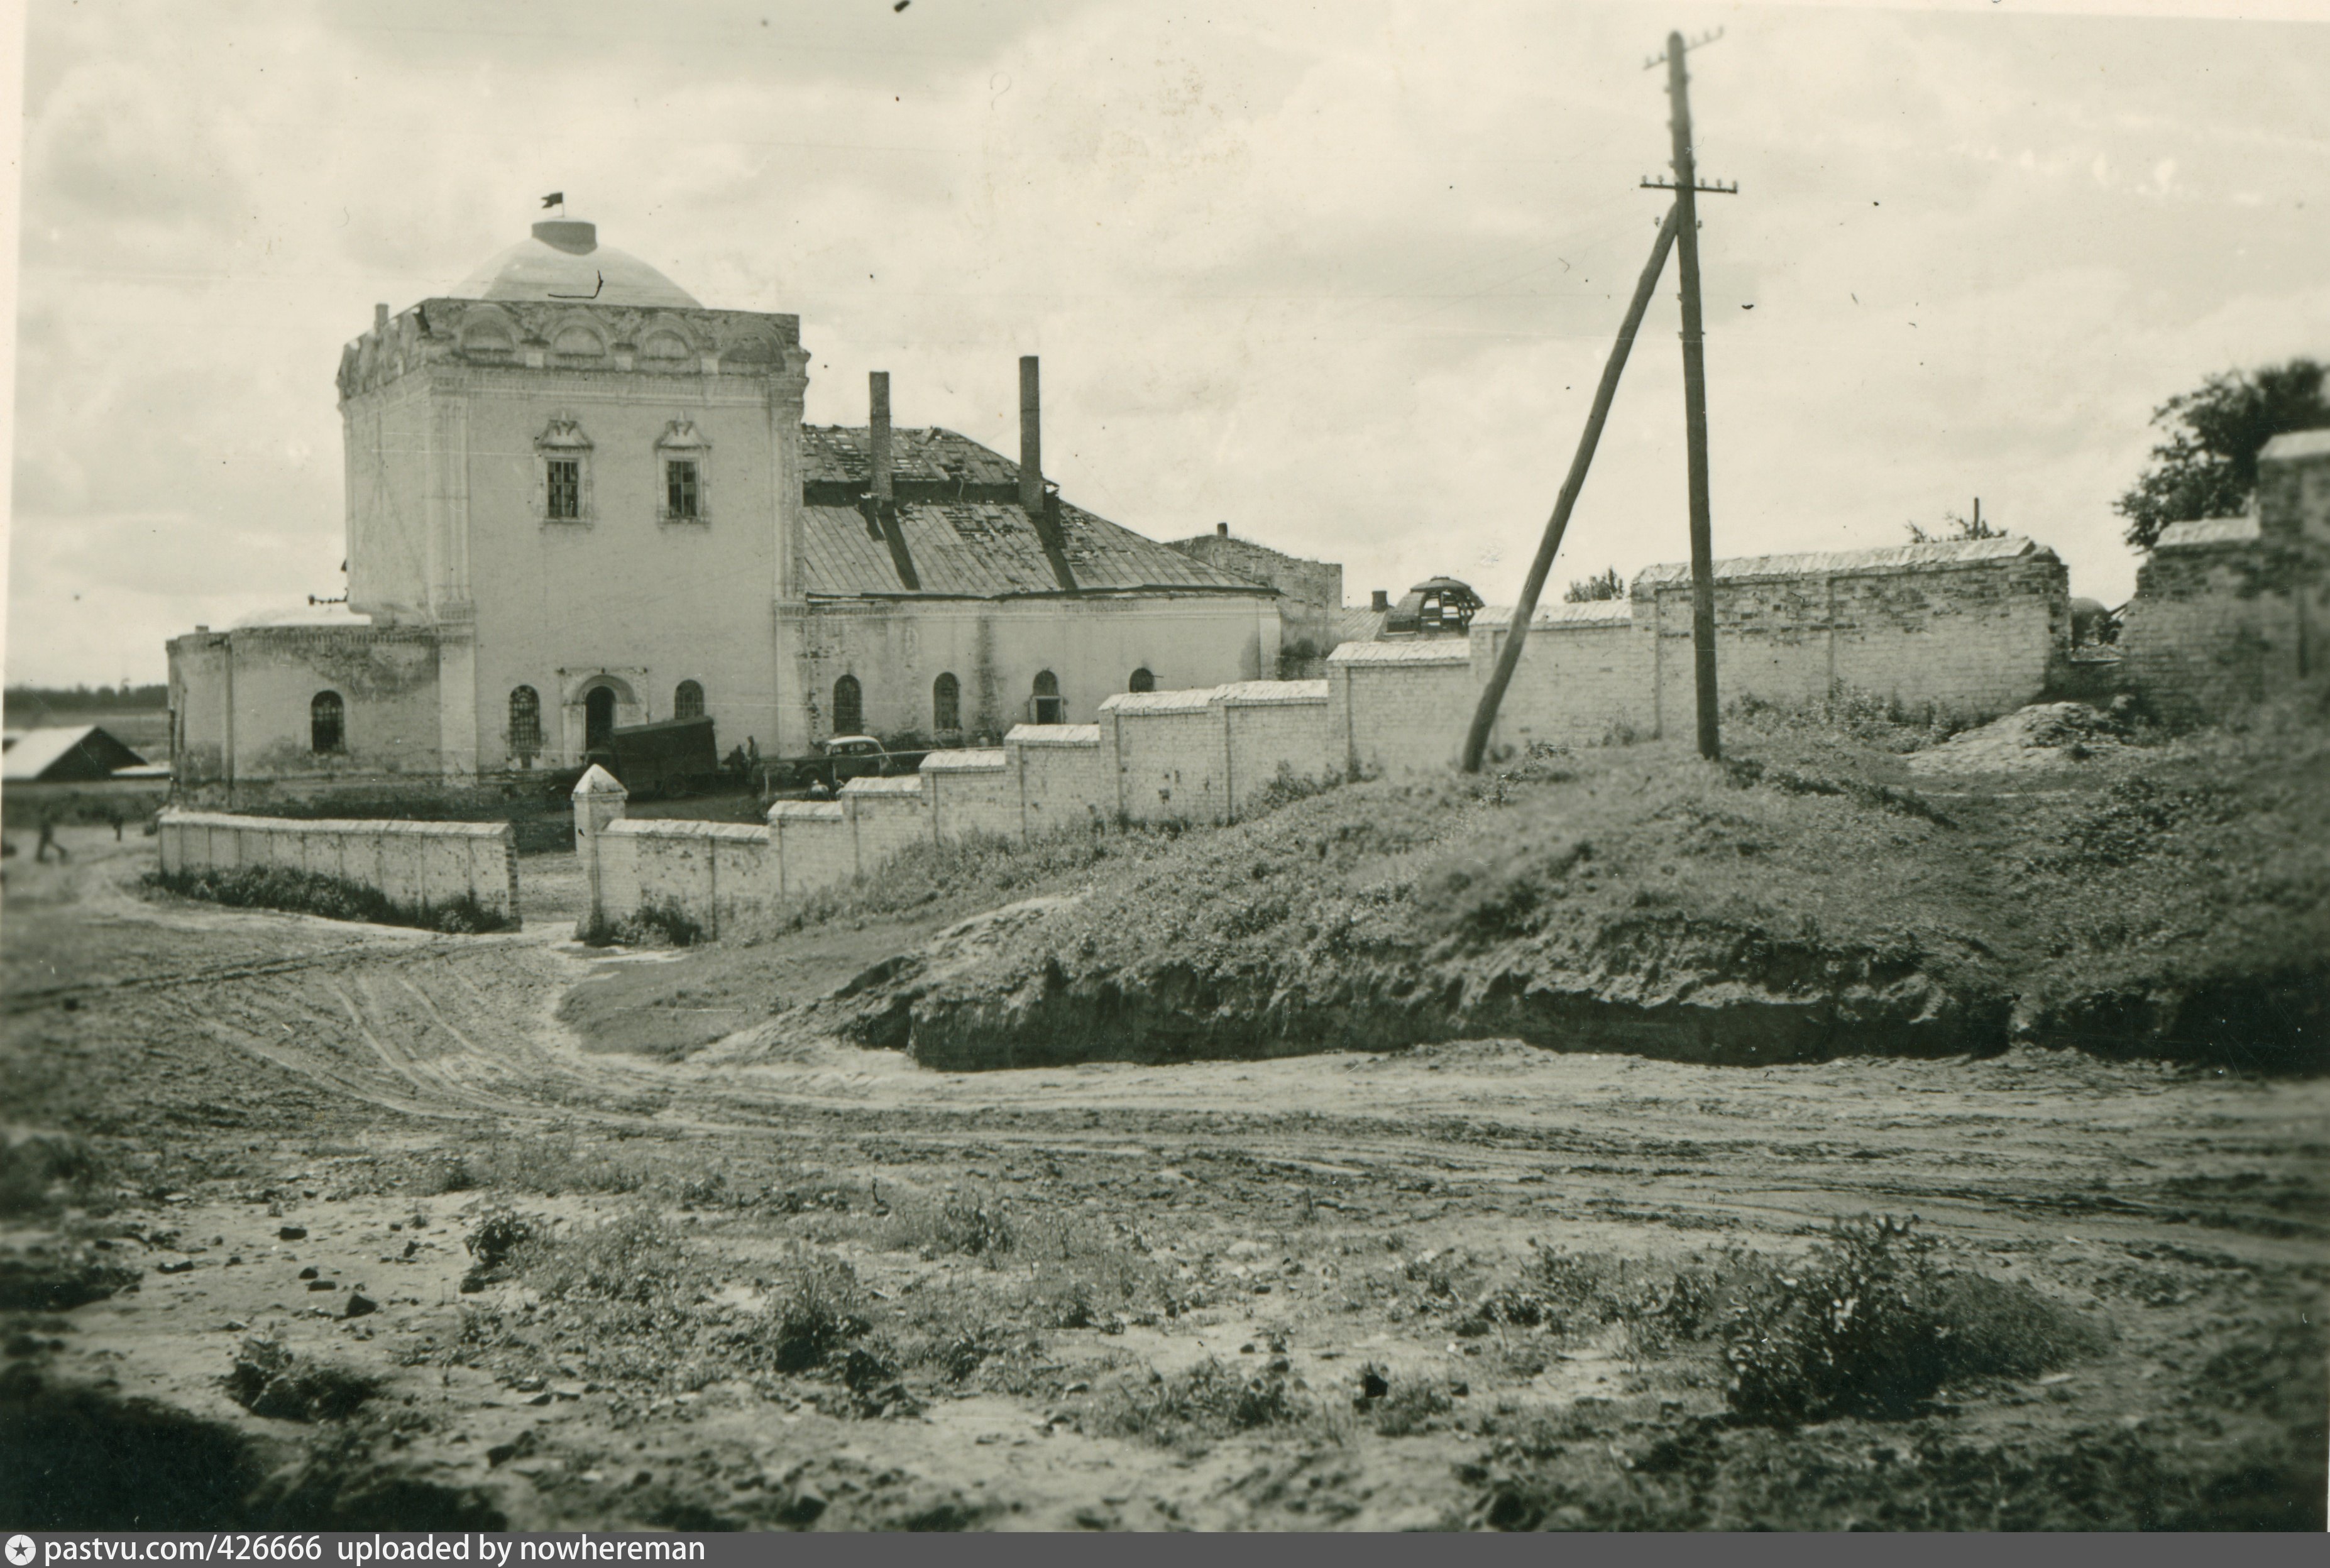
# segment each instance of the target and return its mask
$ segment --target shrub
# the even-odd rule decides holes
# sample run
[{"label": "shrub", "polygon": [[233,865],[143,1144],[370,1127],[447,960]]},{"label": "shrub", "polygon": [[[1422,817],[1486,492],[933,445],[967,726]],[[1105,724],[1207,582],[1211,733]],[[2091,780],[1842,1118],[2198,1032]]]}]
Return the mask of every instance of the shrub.
[{"label": "shrub", "polygon": [[404,904],[375,888],[342,879],[281,866],[243,866],[236,868],[147,873],[142,882],[150,889],[232,907],[268,908],[342,921],[414,927],[451,934],[476,934],[511,929],[517,922],[467,895],[440,903]]},{"label": "shrub", "polygon": [[1930,1242],[1914,1233],[1914,1220],[1863,1219],[1840,1223],[1814,1256],[1792,1274],[1772,1273],[1767,1287],[1736,1303],[1720,1327],[1724,1358],[1736,1378],[1728,1398],[1737,1412],[1752,1421],[1785,1425],[1848,1414],[1892,1418],[1909,1413],[1946,1382],[1961,1377],[2032,1375],[2093,1347],[2100,1337],[2093,1327],[2025,1286],[1942,1271],[1932,1260]]},{"label": "shrub", "polygon": [[77,1135],[33,1134],[14,1138],[0,1130],[0,1216],[46,1215],[65,1205],[87,1207],[105,1197],[106,1163],[89,1142]]},{"label": "shrub", "polygon": [[766,1319],[765,1345],[778,1371],[802,1372],[822,1364],[830,1354],[868,1329],[867,1298],[849,1263],[824,1253],[796,1252],[787,1277],[776,1295]]}]

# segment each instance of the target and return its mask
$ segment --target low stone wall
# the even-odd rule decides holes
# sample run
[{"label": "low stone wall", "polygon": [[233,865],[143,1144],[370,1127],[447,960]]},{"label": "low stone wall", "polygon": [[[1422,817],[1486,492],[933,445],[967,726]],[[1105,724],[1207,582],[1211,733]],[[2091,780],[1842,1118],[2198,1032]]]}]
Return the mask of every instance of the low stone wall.
[{"label": "low stone wall", "polygon": [[2126,610],[2119,641],[2126,679],[2164,712],[2180,717],[2206,717],[2289,689],[2322,670],[2324,632],[2330,628],[2330,549],[2301,536],[2278,537],[2263,534],[2256,519],[2236,518],[2178,524],[2164,533],[2139,573],[2137,593]]},{"label": "low stone wall", "polygon": [[695,923],[709,937],[759,925],[779,907],[770,846],[772,828],[741,824],[662,820],[620,819],[607,824],[600,841],[600,895],[604,910],[633,912],[651,909],[668,910]]},{"label": "low stone wall", "polygon": [[395,902],[416,909],[444,907],[466,898],[516,926],[520,917],[513,829],[506,823],[451,823],[366,820],[297,820],[171,809],[162,812],[157,827],[161,869],[170,874],[273,866],[295,870],[372,888]]}]

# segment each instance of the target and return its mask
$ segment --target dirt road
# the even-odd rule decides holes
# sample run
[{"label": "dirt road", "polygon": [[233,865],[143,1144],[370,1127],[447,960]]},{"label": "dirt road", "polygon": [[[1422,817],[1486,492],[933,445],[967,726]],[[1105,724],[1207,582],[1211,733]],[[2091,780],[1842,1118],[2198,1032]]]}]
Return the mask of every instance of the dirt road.
[{"label": "dirt road", "polygon": [[[365,1368],[413,1419],[368,1429],[355,1497],[389,1476],[520,1522],[1387,1526],[1480,1522],[1514,1494],[1511,1423],[1599,1411],[1612,1454],[1723,1407],[1700,1363],[1648,1361],[1615,1329],[1564,1331],[1539,1363],[1451,1327],[1463,1301],[1549,1248],[1658,1269],[1728,1244],[1797,1256],[1838,1216],[1909,1213],[1958,1261],[2101,1322],[2110,1348],[2043,1386],[1992,1389],[1899,1426],[1846,1421],[1795,1439],[1861,1472],[1927,1439],[2043,1456],[2148,1431],[2190,1434],[2194,1387],[2230,1347],[2321,1321],[2330,1084],[2215,1076],[2053,1053],[1736,1070],[1474,1042],[1402,1054],[935,1075],[894,1053],[803,1039],[755,1063],[613,1052],[567,1020],[570,999],[653,967],[682,979],[704,956],[593,952],[570,940],[579,887],[565,857],[528,858],[524,930],[459,939],[147,900],[134,887],[151,846],[69,829],[67,867],[11,860],[5,917],[5,1091],[15,1132],[79,1133],[107,1150],[128,1195],[10,1222],[9,1248],[94,1246],[139,1270],[140,1289],[48,1316],[10,1343],[46,1387],[156,1398],[269,1453],[307,1443],[307,1428],[250,1414],[218,1383],[250,1333]],[[654,1203],[707,1274],[706,1310],[750,1318],[775,1261],[807,1245],[847,1260],[884,1299],[1040,1280],[1043,1258],[901,1242],[897,1217],[951,1193],[1106,1236],[1191,1285],[1189,1303],[1154,1321],[1051,1322],[1017,1362],[876,1413],[835,1411],[812,1383],[589,1374],[585,1353],[525,1328],[559,1304],[515,1281],[463,1295],[469,1219],[499,1204],[568,1227]],[[1107,1433],[1090,1406],[1111,1379],[1273,1356],[1321,1411],[1348,1410],[1362,1361],[1407,1384],[1464,1389],[1407,1431],[1348,1414],[1177,1445]],[[765,950],[796,997],[924,933],[906,924],[806,936]],[[2212,1409],[2221,1444],[2270,1440],[2278,1415]],[[1830,1525],[1870,1504],[1845,1497],[1804,1516]],[[381,1309],[340,1317],[354,1289]],[[341,1287],[310,1293],[295,1263]]]}]

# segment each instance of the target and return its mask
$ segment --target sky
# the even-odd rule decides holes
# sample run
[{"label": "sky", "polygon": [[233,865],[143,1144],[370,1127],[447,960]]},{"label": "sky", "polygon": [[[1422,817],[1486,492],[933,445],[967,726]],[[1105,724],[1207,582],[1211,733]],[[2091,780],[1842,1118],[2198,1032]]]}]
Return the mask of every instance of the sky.
[{"label": "sky", "polygon": [[[2330,353],[2330,31],[2304,0],[2270,0],[2280,21],[2041,13],[2018,0],[1918,7],[1249,1],[1216,11],[1091,0],[621,4],[31,1],[24,21],[6,678],[43,684],[161,679],[167,637],[344,590],[340,429],[333,382],[342,345],[524,236],[546,191],[713,307],[795,312],[810,352],[810,420],[863,423],[867,371],[890,371],[899,423],[943,425],[1016,453],[1016,357],[1043,356],[1046,467],[1072,501],[1163,540],[1214,528],[1343,565],[1349,600],[1446,572],[1510,603],[1544,524],[1666,198],[1637,183],[1666,169],[1664,71],[1643,69],[1671,28],[1722,35],[1690,55],[1700,175],[1741,187],[1701,201],[1713,528],[1719,555],[1889,545],[1968,510],[2056,549],[2079,592],[2118,603],[2136,572],[2110,505],[2145,464],[2153,408],[2211,373]],[[1673,269],[1642,331],[1553,582],[1685,556],[1688,496]]]}]

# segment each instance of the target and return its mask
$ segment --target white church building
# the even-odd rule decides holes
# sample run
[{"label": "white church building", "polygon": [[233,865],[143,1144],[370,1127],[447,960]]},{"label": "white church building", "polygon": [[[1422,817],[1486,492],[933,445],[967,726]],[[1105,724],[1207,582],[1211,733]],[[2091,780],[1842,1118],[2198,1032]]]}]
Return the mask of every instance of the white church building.
[{"label": "white church building", "polygon": [[182,635],[168,644],[173,754],[183,795],[236,806],[325,795],[501,789],[581,759],[615,726],[706,713],[724,751],[750,741],[765,755],[796,755],[832,733],[867,732],[965,745],[1027,723],[1089,723],[1104,697],[1127,690],[1204,686],[1277,674],[1279,593],[1077,508],[1042,479],[1037,362],[1020,362],[1021,454],[1017,462],[942,428],[892,429],[886,373],[870,376],[867,426],[804,426],[808,359],[795,316],[707,308],[647,264],[600,243],[589,222],[547,220],[450,292],[393,315],[384,304],[338,367],[345,449],[346,606]]}]

